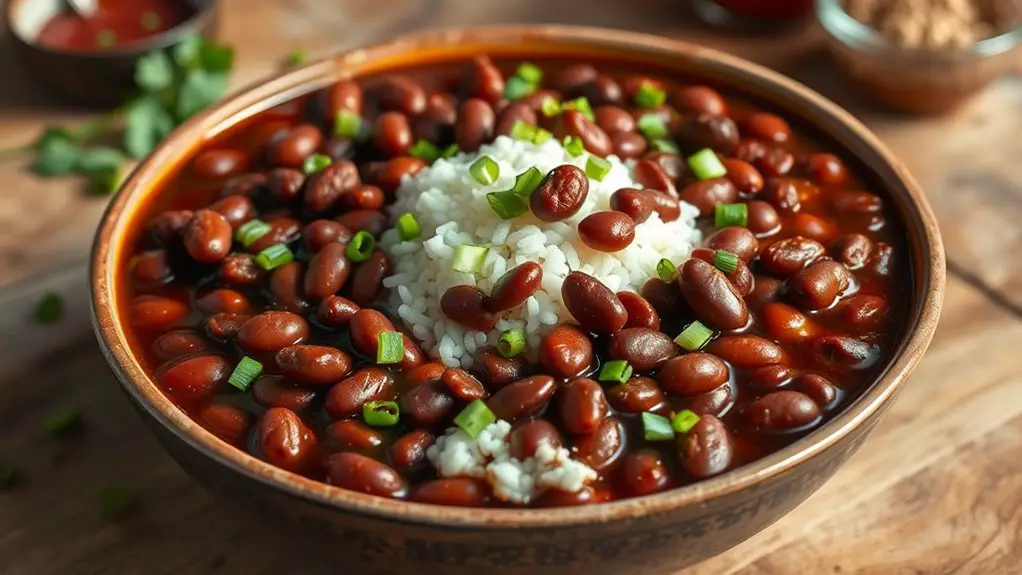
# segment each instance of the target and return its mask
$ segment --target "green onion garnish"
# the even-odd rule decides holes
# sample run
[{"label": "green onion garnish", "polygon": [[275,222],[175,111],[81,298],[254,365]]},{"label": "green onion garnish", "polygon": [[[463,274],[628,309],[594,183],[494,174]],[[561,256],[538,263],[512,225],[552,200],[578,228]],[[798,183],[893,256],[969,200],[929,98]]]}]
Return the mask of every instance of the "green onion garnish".
[{"label": "green onion garnish", "polygon": [[712,149],[707,148],[699,151],[688,158],[687,162],[693,173],[698,179],[703,180],[711,179],[721,177],[726,175],[727,171],[725,167],[721,162],[717,155]]},{"label": "green onion garnish", "polygon": [[425,140],[418,140],[409,150],[409,155],[411,156],[420,158],[429,163],[433,162],[441,156],[441,152],[437,146],[430,142]]},{"label": "green onion garnish", "polygon": [[284,244],[277,244],[266,248],[256,255],[254,259],[255,263],[265,270],[269,271],[293,261],[294,257],[290,249]]},{"label": "green onion garnish", "polygon": [[518,328],[505,331],[500,335],[497,346],[499,353],[506,358],[512,358],[524,351],[526,344],[526,340],[524,332]]},{"label": "green onion garnish", "polygon": [[661,138],[662,139],[656,139],[650,142],[650,144],[655,150],[667,153],[679,154],[680,151],[676,144],[669,140]]},{"label": "green onion garnish", "polygon": [[566,136],[563,143],[563,146],[568,153],[574,157],[582,155],[585,151],[584,145],[581,139],[571,136]]},{"label": "green onion garnish", "polygon": [[684,409],[677,413],[671,420],[671,427],[676,433],[683,434],[689,432],[700,420],[700,416],[688,409]]},{"label": "green onion garnish", "polygon": [[528,210],[528,205],[524,199],[513,191],[501,191],[499,192],[491,192],[487,194],[486,198],[491,208],[500,218],[505,220],[512,219],[527,212]]},{"label": "green onion garnish", "polygon": [[455,248],[454,259],[452,267],[455,271],[466,273],[477,273],[482,269],[483,263],[489,251],[488,247],[469,243],[459,245]]},{"label": "green onion garnish", "polygon": [[288,55],[288,63],[292,66],[300,66],[304,64],[308,59],[308,52],[304,50],[299,49],[292,52]]},{"label": "green onion garnish", "polygon": [[561,105],[554,97],[546,97],[541,103],[541,111],[544,116],[551,117],[558,115],[561,111]]},{"label": "green onion garnish", "polygon": [[104,48],[113,47],[117,42],[117,35],[115,31],[107,29],[105,29],[98,32],[95,37],[95,42],[97,46]]},{"label": "green onion garnish", "polygon": [[662,90],[658,89],[653,83],[646,81],[641,84],[634,98],[636,104],[644,108],[657,108],[663,105],[666,99],[666,93]]},{"label": "green onion garnish", "polygon": [[332,159],[328,156],[316,153],[318,154],[313,154],[306,158],[303,164],[303,171],[308,175],[319,171],[327,167],[332,163]]},{"label": "green onion garnish", "polygon": [[398,404],[394,401],[369,401],[363,407],[363,418],[366,423],[373,427],[392,427],[398,423],[400,415],[400,409]]},{"label": "green onion garnish", "polygon": [[705,346],[713,336],[713,331],[699,321],[693,321],[674,339],[675,343],[684,349],[691,352],[697,351]]},{"label": "green onion garnish", "polygon": [[59,437],[82,427],[84,420],[84,415],[80,408],[71,408],[54,414],[45,420],[43,426],[46,433],[52,437]]},{"label": "green onion garnish", "polygon": [[737,269],[739,259],[736,254],[722,250],[715,250],[713,260],[713,265],[721,271],[725,273],[732,273]]},{"label": "green onion garnish", "polygon": [[515,194],[522,197],[529,197],[541,182],[544,176],[539,169],[534,166],[516,176],[515,183],[511,191]]},{"label": "green onion garnish", "polygon": [[256,378],[262,373],[263,365],[259,362],[245,355],[235,367],[228,380],[229,384],[241,391],[247,391]]},{"label": "green onion garnish", "polygon": [[663,138],[667,136],[668,132],[666,124],[661,116],[655,113],[648,113],[641,116],[637,123],[637,127],[648,140],[655,140]]},{"label": "green onion garnish", "polygon": [[537,128],[536,132],[532,140],[533,143],[537,144],[541,144],[549,140],[553,137],[553,134],[549,131],[542,128]]},{"label": "green onion garnish", "polygon": [[582,113],[585,117],[591,121],[595,121],[595,115],[589,102],[586,97],[580,97],[566,102],[562,105],[562,109],[572,109]]},{"label": "green onion garnish", "polygon": [[159,29],[161,25],[161,21],[160,17],[156,12],[150,11],[145,11],[141,17],[141,27],[148,32],[153,32]]},{"label": "green onion garnish", "polygon": [[537,66],[529,62],[522,62],[518,67],[516,71],[516,76],[529,83],[535,85],[540,84],[543,76],[542,70]]},{"label": "green onion garnish", "polygon": [[377,339],[377,364],[383,365],[400,363],[404,356],[404,348],[403,337],[401,333],[396,331],[386,331],[378,334]]},{"label": "green onion garnish", "polygon": [[483,185],[492,185],[499,177],[500,173],[499,164],[488,156],[482,156],[475,161],[469,168],[470,173],[475,181]]},{"label": "green onion garnish", "polygon": [[625,383],[632,377],[633,369],[627,361],[623,360],[612,360],[603,364],[598,376],[598,380],[602,382],[610,382]]},{"label": "green onion garnish", "polygon": [[420,226],[412,213],[405,213],[398,218],[396,222],[396,226],[399,237],[402,241],[408,241],[416,238],[421,234]]},{"label": "green onion garnish", "polygon": [[660,415],[648,412],[643,412],[641,416],[643,428],[644,439],[648,441],[666,441],[674,438],[674,431],[671,425],[671,421],[665,417]]},{"label": "green onion garnish", "polygon": [[61,297],[55,293],[46,293],[37,303],[35,309],[35,317],[37,322],[43,324],[53,324],[59,321],[63,314],[63,302]]},{"label": "green onion garnish", "polygon": [[107,486],[102,489],[99,494],[103,517],[110,521],[121,519],[128,515],[135,507],[137,503],[136,493],[133,489],[123,486]]},{"label": "green onion garnish", "polygon": [[505,89],[503,94],[506,99],[512,101],[518,100],[531,94],[536,90],[536,85],[518,76],[513,76],[508,78],[505,84]]},{"label": "green onion garnish", "polygon": [[270,225],[258,219],[253,219],[241,225],[235,233],[235,239],[245,247],[249,247],[256,241],[272,230]]},{"label": "green onion garnish", "polygon": [[671,283],[678,277],[678,271],[676,265],[667,258],[661,258],[657,264],[656,268],[657,274],[661,280],[666,283]]},{"label": "green onion garnish", "polygon": [[476,438],[483,430],[496,421],[496,416],[482,400],[477,399],[467,405],[454,419],[455,424],[463,431],[472,438]]},{"label": "green onion garnish", "polygon": [[748,219],[748,209],[746,203],[735,203],[731,204],[717,204],[715,207],[715,227],[719,229],[732,226],[746,227]]},{"label": "green onion garnish", "polygon": [[362,123],[362,119],[360,115],[350,110],[339,110],[334,118],[333,135],[355,140],[360,134]]},{"label": "green onion garnish", "polygon": [[536,137],[537,127],[520,120],[518,120],[513,125],[510,134],[512,138],[523,141],[531,141]]},{"label": "green onion garnish", "polygon": [[366,261],[370,258],[375,247],[375,237],[369,232],[363,230],[356,233],[352,238],[347,247],[345,252],[348,259],[353,262],[357,263]]},{"label": "green onion garnish", "polygon": [[452,143],[441,151],[440,156],[442,158],[449,158],[455,156],[459,152],[459,148],[456,143]]},{"label": "green onion garnish", "polygon": [[608,160],[596,156],[590,155],[587,161],[585,169],[586,174],[591,178],[597,181],[602,181],[611,169],[611,164]]}]

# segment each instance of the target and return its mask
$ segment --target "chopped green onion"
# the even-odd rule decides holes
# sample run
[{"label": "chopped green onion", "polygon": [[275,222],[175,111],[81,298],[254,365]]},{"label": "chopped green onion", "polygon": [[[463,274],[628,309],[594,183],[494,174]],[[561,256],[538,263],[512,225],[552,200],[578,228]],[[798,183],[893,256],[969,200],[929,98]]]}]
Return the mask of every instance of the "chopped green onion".
[{"label": "chopped green onion", "polygon": [[585,117],[591,121],[595,121],[595,115],[587,98],[583,97],[580,97],[566,102],[562,105],[562,109],[572,109],[582,113]]},{"label": "chopped green onion", "polygon": [[103,488],[99,493],[101,504],[103,517],[110,521],[121,519],[128,515],[136,507],[137,501],[135,492],[130,488],[122,486],[109,486]]},{"label": "chopped green onion", "polygon": [[454,259],[452,266],[455,271],[466,273],[477,273],[482,269],[483,263],[490,249],[480,245],[467,243],[459,245],[455,248]]},{"label": "chopped green onion", "polygon": [[633,369],[627,361],[623,360],[612,360],[603,364],[598,376],[598,380],[602,382],[610,382],[625,383],[632,377]]},{"label": "chopped green onion", "polygon": [[8,489],[14,486],[19,482],[20,476],[17,469],[13,466],[0,463],[0,491]]},{"label": "chopped green onion", "polygon": [[241,391],[247,391],[250,386],[258,376],[262,373],[263,365],[259,362],[245,355],[235,367],[228,380],[229,384]]},{"label": "chopped green onion", "polygon": [[369,401],[363,407],[363,418],[366,423],[373,427],[392,427],[398,423],[400,416],[400,408],[396,401]]},{"label": "chopped green onion", "polygon": [[678,271],[676,266],[673,262],[666,258],[661,258],[657,264],[656,268],[657,274],[662,281],[666,283],[671,283],[678,277]]},{"label": "chopped green onion", "polygon": [[498,163],[488,156],[482,156],[475,161],[469,168],[470,173],[475,181],[483,185],[492,185],[499,177],[500,171]]},{"label": "chopped green onion", "polygon": [[522,62],[518,67],[516,71],[516,76],[529,83],[535,85],[541,84],[543,74],[542,70],[537,66],[529,62]]},{"label": "chopped green onion", "polygon": [[688,433],[700,420],[700,416],[688,409],[684,409],[676,414],[671,420],[671,428],[677,433],[681,434]]},{"label": "chopped green onion", "polygon": [[454,422],[458,427],[473,439],[477,437],[483,430],[496,421],[496,416],[482,400],[478,399],[470,403],[455,417]]},{"label": "chopped green onion", "polygon": [[732,226],[746,227],[748,220],[748,209],[746,204],[742,203],[734,203],[732,204],[717,204],[715,207],[715,227],[719,229]]},{"label": "chopped green onion", "polygon": [[715,152],[712,149],[706,148],[697,152],[688,158],[687,162],[693,173],[698,179],[703,180],[711,179],[721,177],[726,175],[727,171]]},{"label": "chopped green onion", "polygon": [[515,183],[511,191],[515,194],[522,197],[529,197],[541,182],[544,176],[540,170],[533,166],[516,176]]},{"label": "chopped green onion", "polygon": [[656,150],[661,152],[677,154],[681,152],[680,151],[676,144],[675,144],[669,140],[661,138],[662,139],[656,139],[650,142],[650,145]]},{"label": "chopped green onion", "polygon": [[375,247],[375,238],[370,232],[363,230],[358,232],[353,236],[346,249],[346,255],[349,260],[353,262],[358,263],[366,261],[370,258]]},{"label": "chopped green onion", "polygon": [[36,322],[43,324],[53,324],[59,321],[63,314],[63,302],[61,297],[55,293],[47,293],[36,304],[35,312]]},{"label": "chopped green onion", "polygon": [[109,48],[115,46],[117,42],[117,35],[115,31],[107,29],[105,29],[98,32],[95,37],[95,41],[96,45],[102,48]]},{"label": "chopped green onion", "polygon": [[235,239],[245,247],[249,247],[256,241],[272,230],[272,226],[258,219],[253,219],[241,225],[235,233]]},{"label": "chopped green onion", "polygon": [[288,56],[288,63],[292,66],[300,66],[304,64],[308,59],[308,52],[304,50],[299,50],[292,51]]},{"label": "chopped green onion", "polygon": [[587,161],[585,169],[586,174],[591,178],[597,181],[601,181],[604,179],[611,169],[611,164],[608,160],[596,156],[590,155]]},{"label": "chopped green onion", "polygon": [[145,11],[141,17],[141,27],[148,32],[155,32],[161,27],[161,18],[156,12],[150,11]]},{"label": "chopped green onion", "polygon": [[404,357],[404,345],[402,333],[395,331],[386,331],[378,334],[377,339],[378,346],[377,351],[377,364],[393,364],[400,363]]},{"label": "chopped green onion", "polygon": [[716,250],[714,253],[713,262],[714,266],[724,273],[732,273],[737,269],[739,259],[736,254],[722,250]]},{"label": "chopped green onion", "polygon": [[684,349],[691,352],[697,351],[703,348],[713,336],[713,331],[699,321],[693,321],[674,339],[675,343]]},{"label": "chopped green onion", "polygon": [[398,218],[396,222],[396,226],[399,237],[402,241],[408,241],[416,238],[421,234],[420,226],[412,213],[405,213]]},{"label": "chopped green onion", "polygon": [[531,141],[536,137],[537,127],[520,120],[518,120],[513,125],[509,135],[515,139],[525,141]]},{"label": "chopped green onion", "polygon": [[84,415],[80,408],[70,408],[53,415],[44,421],[44,429],[47,434],[52,437],[58,437],[81,428],[84,421]]},{"label": "chopped green onion", "polygon": [[505,220],[512,219],[527,212],[528,210],[528,205],[524,199],[513,191],[489,192],[486,197],[491,208],[500,218]]},{"label": "chopped green onion", "polygon": [[443,149],[439,156],[442,158],[449,158],[455,156],[459,151],[459,146],[455,143],[450,144],[450,145]]},{"label": "chopped green onion", "polygon": [[666,124],[662,117],[655,113],[648,113],[641,116],[637,123],[637,127],[647,139],[654,140],[661,139],[667,136],[668,132]]},{"label": "chopped green onion", "polygon": [[303,170],[305,174],[309,175],[324,169],[332,163],[332,159],[328,156],[316,153],[318,154],[313,154],[306,158],[303,164]]},{"label": "chopped green onion", "polygon": [[585,151],[584,145],[581,139],[571,136],[566,136],[563,143],[563,146],[568,153],[574,157],[582,155]]},{"label": "chopped green onion", "polygon": [[294,256],[290,249],[284,244],[277,244],[266,248],[256,255],[254,259],[255,263],[265,270],[269,271],[288,263],[294,261]]},{"label": "chopped green onion", "polygon": [[508,100],[514,101],[525,97],[533,93],[537,86],[518,76],[512,76],[506,80],[503,96]]},{"label": "chopped green onion", "polygon": [[437,146],[430,142],[425,140],[418,140],[409,150],[409,155],[411,156],[421,158],[430,164],[440,157],[441,153]]},{"label": "chopped green onion", "polygon": [[362,124],[362,119],[360,115],[350,110],[339,110],[334,118],[333,135],[355,140],[360,135]]},{"label": "chopped green onion", "polygon": [[663,90],[659,89],[651,82],[645,81],[640,86],[634,98],[636,104],[644,108],[657,108],[663,105],[666,99],[666,94]]},{"label": "chopped green onion", "polygon": [[648,412],[643,412],[641,416],[643,428],[644,439],[648,441],[665,441],[673,439],[675,434],[670,420],[663,416]]},{"label": "chopped green onion", "polygon": [[549,140],[553,137],[553,134],[549,131],[542,128],[537,128],[536,132],[532,140],[533,143],[537,144],[541,144]]},{"label": "chopped green onion", "polygon": [[558,115],[561,111],[562,108],[560,103],[555,98],[547,96],[541,103],[541,111],[544,116],[551,117]]},{"label": "chopped green onion", "polygon": [[506,358],[511,358],[516,356],[525,350],[526,340],[525,335],[523,331],[519,329],[505,330],[499,337],[497,346],[499,353]]}]

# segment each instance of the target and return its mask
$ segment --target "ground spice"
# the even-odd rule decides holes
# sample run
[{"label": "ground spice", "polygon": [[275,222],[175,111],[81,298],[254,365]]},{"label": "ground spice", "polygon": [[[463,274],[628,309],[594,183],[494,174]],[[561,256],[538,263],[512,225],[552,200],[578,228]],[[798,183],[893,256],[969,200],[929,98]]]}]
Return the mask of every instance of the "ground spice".
[{"label": "ground spice", "polygon": [[1004,31],[1018,21],[1021,9],[1017,0],[845,0],[844,7],[853,18],[880,32],[886,37],[905,48],[948,49],[965,47]]}]

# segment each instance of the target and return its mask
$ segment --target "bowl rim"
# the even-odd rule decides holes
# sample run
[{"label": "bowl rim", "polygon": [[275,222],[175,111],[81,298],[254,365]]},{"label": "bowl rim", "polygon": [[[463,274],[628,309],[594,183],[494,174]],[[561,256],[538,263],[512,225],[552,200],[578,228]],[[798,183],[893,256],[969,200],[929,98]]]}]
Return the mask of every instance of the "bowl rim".
[{"label": "bowl rim", "polygon": [[[680,41],[652,35],[593,27],[537,25],[471,27],[419,33],[330,57],[241,91],[178,128],[131,174],[106,210],[94,240],[90,270],[90,299],[93,325],[102,350],[128,397],[159,425],[215,464],[311,504],[386,521],[467,529],[545,528],[633,519],[710,502],[780,475],[822,453],[881,414],[919,360],[934,333],[943,297],[945,278],[944,253],[935,218],[919,185],[884,145],[853,116],[814,91],[785,76],[735,56]],[[394,60],[423,64],[431,53],[468,56],[482,50],[492,54],[602,55],[684,67],[691,76],[693,68],[724,75],[729,89],[742,84],[764,90],[758,99],[771,98],[779,102],[795,98],[801,114],[811,106],[818,119],[827,118],[849,131],[845,147],[855,143],[882,163],[869,169],[886,172],[884,178],[907,230],[914,263],[912,310],[903,340],[884,374],[858,399],[817,430],[777,452],[716,477],[654,495],[580,507],[527,509],[455,508],[388,499],[342,489],[279,469],[222,441],[196,423],[164,396],[130,351],[118,314],[115,280],[121,253],[118,243],[132,219],[124,214],[145,199],[145,191],[173,173],[203,140],[260,111],[348,76],[395,68]]]}]

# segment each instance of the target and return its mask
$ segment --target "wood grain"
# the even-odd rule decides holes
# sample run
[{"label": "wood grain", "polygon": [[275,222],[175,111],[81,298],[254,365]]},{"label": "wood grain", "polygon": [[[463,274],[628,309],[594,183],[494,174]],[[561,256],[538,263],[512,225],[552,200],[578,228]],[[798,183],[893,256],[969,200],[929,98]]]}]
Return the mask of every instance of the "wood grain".
[{"label": "wood grain", "polygon": [[[1018,341],[1022,341],[1022,232],[1017,224],[1022,216],[1022,80],[1008,77],[955,115],[926,120],[889,115],[868,105],[835,72],[822,50],[820,33],[811,27],[779,41],[768,37],[740,38],[696,28],[676,0],[588,0],[584,3],[531,0],[346,0],[226,0],[224,37],[238,48],[238,87],[275,72],[281,56],[298,47],[319,55],[414,29],[491,22],[562,22],[616,26],[682,37],[747,56],[805,81],[859,115],[901,156],[925,187],[943,228],[952,274],[941,324],[928,354],[873,438],[823,489],[784,519],[735,549],[679,575],[785,575],[805,573],[1014,575],[1022,571],[1022,377],[1017,370]],[[0,492],[0,574],[176,573],[335,574],[339,566],[316,563],[274,543],[275,525],[245,525],[222,510],[166,456],[125,401],[90,336],[83,261],[104,200],[85,197],[67,181],[34,179],[17,164],[0,165],[5,190],[0,206],[0,286],[36,276],[0,293],[0,463],[15,463],[25,478],[16,489]],[[85,117],[81,111],[63,109],[28,83],[5,48],[0,48],[0,146],[28,140],[43,124]],[[136,488],[140,504],[136,513],[117,524],[102,520],[97,492],[111,484]],[[57,441],[45,437],[39,425],[46,416],[69,406],[81,406],[88,422],[82,435]],[[41,291],[57,290],[71,303],[60,326],[44,327],[31,323],[31,306]]]}]

